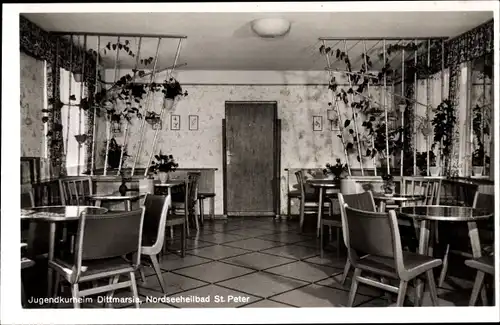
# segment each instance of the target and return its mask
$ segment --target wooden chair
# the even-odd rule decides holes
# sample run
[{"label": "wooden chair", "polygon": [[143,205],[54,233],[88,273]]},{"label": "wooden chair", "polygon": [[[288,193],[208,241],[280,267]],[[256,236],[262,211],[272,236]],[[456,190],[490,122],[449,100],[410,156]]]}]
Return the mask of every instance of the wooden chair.
[{"label": "wooden chair", "polygon": [[[376,212],[376,207],[371,190],[366,192],[357,194],[348,194],[344,195],[340,193],[338,195],[338,200],[340,205],[341,217],[341,222],[345,222],[343,221],[346,220],[345,213],[345,206],[365,211]],[[351,267],[351,262],[350,264],[349,258],[347,258],[342,279],[340,284],[344,285]],[[344,242],[347,248],[346,238],[347,237],[345,232],[347,228],[343,223],[342,226],[342,231]]]},{"label": "wooden chair", "polygon": [[60,193],[61,197],[62,205],[90,205],[91,201],[88,200],[88,196],[93,194],[93,183],[91,177],[70,177],[66,178],[59,179]]},{"label": "wooden chair", "polygon": [[199,203],[200,221],[202,226],[203,226],[204,220],[204,200],[209,198],[210,202],[210,218],[211,220],[215,219],[215,198],[216,194],[215,193],[207,192],[202,192],[204,193],[199,192],[197,196],[197,199]]},{"label": "wooden chair", "polygon": [[[462,224],[458,224],[452,228],[454,238],[464,238],[464,241],[467,245],[453,249],[451,242],[453,238],[448,238],[445,253],[443,259],[443,266],[439,278],[438,285],[442,287],[446,278],[449,262],[449,255],[450,253],[463,256],[467,258],[473,258],[472,249],[470,246],[470,241],[467,241],[468,237],[468,232],[466,235],[466,227]],[[495,210],[495,195],[479,193],[477,190],[473,198],[472,207],[475,208],[482,208],[494,212]],[[489,238],[489,243],[494,243],[494,216],[485,222],[479,222],[478,226],[480,234],[480,238],[486,239]],[[471,201],[468,200],[463,203],[466,204]]]},{"label": "wooden chair", "polygon": [[[171,196],[154,195],[148,194],[145,199],[144,205],[145,209],[145,214],[143,228],[143,232],[141,254],[147,256],[151,259],[154,269],[163,292],[166,294],[166,287],[162,275],[158,260],[158,255],[163,249],[165,238],[165,231],[167,223],[169,209],[171,204]],[[182,250],[184,255],[185,247],[185,231],[182,231]],[[143,282],[146,282],[143,274],[141,271],[141,275]],[[179,218],[182,220],[182,224],[184,224],[184,218]]]},{"label": "wooden chair", "polygon": [[[484,278],[486,273],[494,277],[495,270],[494,263],[494,256],[484,256],[477,259],[466,260],[465,264],[470,267],[477,270],[475,281],[469,303],[469,306],[475,306],[480,292],[482,292],[484,282]],[[486,303],[486,301],[483,302]]]},{"label": "wooden chair", "polygon": [[[306,184],[303,171],[301,169],[295,173],[298,182],[300,193],[300,205],[299,209],[300,217],[300,227],[302,231],[303,229],[305,214],[317,214],[317,210],[319,207],[319,199],[317,193],[311,187]],[[331,201],[324,199],[324,205],[328,210],[331,214]]]},{"label": "wooden chair", "polygon": [[[58,295],[60,280],[62,279],[68,282],[71,286],[74,308],[80,308],[79,298],[106,292],[110,298],[115,290],[130,287],[132,291],[136,308],[139,308],[139,299],[135,276],[140,264],[142,233],[145,207],[138,210],[98,215],[90,215],[83,212],[80,216],[76,243],[75,254],[72,259],[61,259],[57,258],[49,262],[49,267],[56,271],[56,280],[54,294]],[[109,285],[95,286],[89,289],[80,290],[80,284],[102,279],[109,279]],[[130,280],[119,282],[119,277],[127,274]],[[126,255],[134,255],[131,260],[125,259]]]},{"label": "wooden chair", "polygon": [[[21,254],[21,271],[25,269],[29,268],[35,265],[34,261],[22,255],[24,255],[25,254]],[[25,307],[28,305],[25,293],[23,280],[21,278],[21,302],[23,307]],[[21,250],[23,247],[27,247],[27,243],[22,243],[21,246]]]},{"label": "wooden chair", "polygon": [[[394,210],[390,210],[388,214],[358,210],[345,206],[344,225],[346,225],[346,240],[348,251],[348,257],[355,269],[350,290],[347,306],[352,307],[355,299],[359,283],[371,286],[397,294],[396,306],[403,306],[407,292],[408,283],[419,276],[425,274],[428,281],[431,299],[434,306],[438,305],[437,291],[434,279],[433,269],[441,265],[442,261],[429,256],[407,252],[403,252],[400,237],[396,214]],[[399,281],[399,286],[393,286],[387,281],[378,282],[372,278],[362,276],[363,271],[387,279],[391,278]],[[359,257],[361,253],[368,256]]]},{"label": "wooden chair", "polygon": [[195,226],[197,231],[199,231],[199,214],[197,210],[198,190],[198,184],[200,176],[200,172],[190,172],[185,186],[183,191],[173,194],[172,201],[172,210],[176,213],[180,211],[184,212],[186,218],[187,234],[189,237],[189,217],[192,216],[194,217]]},{"label": "wooden chair", "polygon": [[[26,257],[33,260],[45,259],[47,257],[49,249],[49,224],[43,221],[23,220],[21,222],[21,241],[26,243]],[[21,185],[21,208],[31,208],[35,207],[34,190],[30,184]]]}]

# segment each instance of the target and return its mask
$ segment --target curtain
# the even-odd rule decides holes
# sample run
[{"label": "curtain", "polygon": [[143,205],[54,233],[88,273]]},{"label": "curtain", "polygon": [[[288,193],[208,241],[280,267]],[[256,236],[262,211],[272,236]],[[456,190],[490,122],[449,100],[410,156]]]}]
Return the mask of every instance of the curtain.
[{"label": "curtain", "polygon": [[[49,147],[48,156],[52,169],[51,173],[53,177],[57,177],[66,175],[66,159],[64,155],[63,136],[62,132],[60,96],[60,82],[59,69],[63,68],[74,73],[81,73],[83,69],[85,72],[85,94],[90,95],[94,93],[95,78],[96,64],[96,60],[95,53],[74,45],[72,46],[68,39],[54,35],[44,30],[24,17],[20,15],[20,51],[21,51],[37,59],[47,61],[47,89],[49,108],[46,114],[48,126],[47,141]],[[91,135],[93,132],[92,128],[93,124],[91,118],[86,128],[86,133]],[[87,143],[86,147],[88,151],[90,147]],[[91,110],[87,110],[86,114],[89,114]],[[85,56],[81,55],[86,51]]]},{"label": "curtain", "polygon": [[[467,107],[468,103],[464,103],[463,91],[463,82],[462,74],[466,63],[493,52],[494,48],[493,35],[494,37],[493,20],[490,21],[471,30],[447,42],[447,63],[450,70],[449,93],[449,98],[455,109],[455,116],[461,116],[460,110],[465,108],[472,109]],[[446,171],[448,176],[461,176],[465,175],[464,164],[464,158],[461,152],[464,147],[464,141],[468,141],[467,137],[461,136],[461,129],[464,125],[463,121],[459,117],[454,130],[455,135],[450,159],[450,163]]]}]

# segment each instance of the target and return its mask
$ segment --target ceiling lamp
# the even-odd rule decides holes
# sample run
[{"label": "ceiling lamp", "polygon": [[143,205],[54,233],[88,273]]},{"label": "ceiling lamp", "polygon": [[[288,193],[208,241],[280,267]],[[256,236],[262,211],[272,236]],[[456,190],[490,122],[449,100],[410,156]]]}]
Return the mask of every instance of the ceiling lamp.
[{"label": "ceiling lamp", "polygon": [[252,21],[251,27],[254,32],[259,36],[265,38],[271,38],[280,37],[285,35],[289,32],[291,27],[291,23],[285,19],[281,18],[262,18],[264,19],[259,19]]}]

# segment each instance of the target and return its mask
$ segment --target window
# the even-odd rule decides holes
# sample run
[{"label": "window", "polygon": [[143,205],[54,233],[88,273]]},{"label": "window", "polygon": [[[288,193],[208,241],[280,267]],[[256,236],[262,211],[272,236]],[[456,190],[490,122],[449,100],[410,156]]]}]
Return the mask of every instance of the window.
[{"label": "window", "polygon": [[86,161],[85,152],[83,144],[80,146],[75,137],[77,135],[86,133],[85,129],[86,121],[86,114],[79,107],[80,100],[84,85],[82,82],[76,82],[73,73],[61,68],[60,71],[60,99],[64,104],[61,110],[61,116],[63,128],[63,135],[64,147],[66,154],[66,167],[68,175],[77,175],[84,171],[85,161]]}]

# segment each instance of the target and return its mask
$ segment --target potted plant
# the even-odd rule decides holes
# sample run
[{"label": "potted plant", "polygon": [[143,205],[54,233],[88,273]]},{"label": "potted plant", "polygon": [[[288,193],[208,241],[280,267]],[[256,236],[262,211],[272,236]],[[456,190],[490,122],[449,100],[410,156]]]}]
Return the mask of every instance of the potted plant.
[{"label": "potted plant", "polygon": [[[440,151],[440,159],[442,159],[450,156],[453,143],[454,131],[456,120],[454,107],[452,103],[449,99],[445,99],[436,108],[434,117],[431,122],[434,127],[434,143],[432,146],[433,149],[436,145],[439,145]],[[432,159],[430,165],[437,168],[431,168],[430,172],[432,176],[438,176],[440,172],[440,168],[436,167],[435,163],[432,165]]]},{"label": "potted plant", "polygon": [[382,178],[384,182],[382,188],[384,190],[384,194],[387,196],[393,196],[395,192],[395,184],[393,175],[389,173],[390,174],[384,174],[382,177]]},{"label": "potted plant", "polygon": [[156,163],[154,163],[150,166],[150,170],[157,174],[158,174],[160,181],[162,184],[166,183],[169,177],[169,173],[176,170],[178,165],[172,155],[164,155],[160,153],[157,155],[155,155]]},{"label": "potted plant", "polygon": [[[108,158],[108,162],[107,167],[114,169],[119,167],[120,163],[120,159],[122,154],[122,146],[118,145],[115,139],[116,138],[111,138],[110,141],[109,145]],[[124,149],[122,165],[128,155],[126,149]],[[106,154],[106,141],[104,141],[105,145],[104,146],[104,150],[102,154],[104,157]]]},{"label": "potted plant", "polygon": [[489,158],[490,157],[485,155],[484,147],[481,143],[479,147],[473,153],[472,157],[473,175],[476,176],[482,176],[484,172],[484,167],[485,163],[488,164],[490,163]]},{"label": "potted plant", "polygon": [[347,164],[342,164],[340,159],[338,157],[336,160],[336,164],[332,165],[328,163],[327,162],[326,167],[323,171],[323,172],[327,178],[328,179],[332,179],[334,182],[339,184],[343,173],[347,171]]},{"label": "potted plant", "polygon": [[417,152],[416,157],[416,164],[422,176],[427,176],[427,159],[429,156],[429,171],[431,176],[439,176],[440,172],[441,172],[441,168],[436,166],[437,165],[436,161],[436,157],[435,153],[431,150],[427,153],[428,152]]}]

